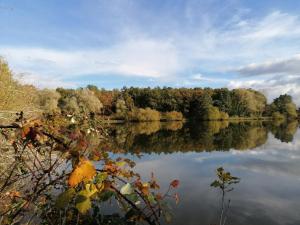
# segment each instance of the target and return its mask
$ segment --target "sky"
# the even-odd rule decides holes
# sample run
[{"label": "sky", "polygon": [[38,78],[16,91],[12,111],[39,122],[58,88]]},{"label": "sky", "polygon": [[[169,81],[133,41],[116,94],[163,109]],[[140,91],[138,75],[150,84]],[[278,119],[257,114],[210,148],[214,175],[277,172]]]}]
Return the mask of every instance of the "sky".
[{"label": "sky", "polygon": [[92,84],[109,89],[133,86],[144,87],[166,86],[175,87],[206,87],[251,88],[262,91],[271,100],[281,94],[287,93],[293,96],[295,102],[300,106],[300,0],[294,0],[96,0],[0,0],[0,55],[7,60],[17,79],[24,83],[29,83],[41,88],[53,88],[60,87],[75,88]]}]

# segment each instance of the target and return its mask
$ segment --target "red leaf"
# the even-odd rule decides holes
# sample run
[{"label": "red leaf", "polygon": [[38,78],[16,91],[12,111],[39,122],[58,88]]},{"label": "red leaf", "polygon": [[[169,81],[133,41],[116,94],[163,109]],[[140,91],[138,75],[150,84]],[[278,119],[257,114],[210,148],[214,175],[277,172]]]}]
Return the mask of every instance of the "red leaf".
[{"label": "red leaf", "polygon": [[173,180],[170,184],[173,188],[177,188],[179,185],[179,180]]}]

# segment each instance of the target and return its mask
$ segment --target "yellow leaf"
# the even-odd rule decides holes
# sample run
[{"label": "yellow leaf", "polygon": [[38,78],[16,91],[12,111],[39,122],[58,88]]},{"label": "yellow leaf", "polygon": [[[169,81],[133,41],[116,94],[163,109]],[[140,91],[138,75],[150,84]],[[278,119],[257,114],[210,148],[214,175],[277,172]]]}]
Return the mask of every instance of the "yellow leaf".
[{"label": "yellow leaf", "polygon": [[78,195],[75,200],[76,205],[75,206],[80,213],[82,214],[86,214],[89,209],[91,208],[92,204],[90,198],[90,193],[88,191],[84,190],[83,190],[79,192]]},{"label": "yellow leaf", "polygon": [[123,167],[127,164],[126,163],[125,161],[119,161],[121,162],[116,162],[116,165],[119,167]]},{"label": "yellow leaf", "polygon": [[59,195],[56,200],[55,205],[56,207],[60,209],[64,209],[69,203],[75,195],[76,194],[74,189],[72,188],[69,189]]},{"label": "yellow leaf", "polygon": [[91,180],[95,175],[96,174],[96,170],[93,164],[88,160],[82,159],[75,169],[74,169],[69,178],[68,182],[71,187],[73,187],[77,185],[83,181]]}]

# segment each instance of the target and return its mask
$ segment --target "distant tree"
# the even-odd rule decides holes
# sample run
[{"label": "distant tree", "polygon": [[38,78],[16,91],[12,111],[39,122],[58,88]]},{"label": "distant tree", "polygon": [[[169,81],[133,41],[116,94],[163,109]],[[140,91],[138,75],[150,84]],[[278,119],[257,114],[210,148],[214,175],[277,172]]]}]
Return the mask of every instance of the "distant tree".
[{"label": "distant tree", "polygon": [[125,94],[123,98],[124,98],[124,101],[127,109],[130,111],[134,108],[135,104],[134,106],[134,102],[132,98],[129,94]]},{"label": "distant tree", "polygon": [[285,95],[280,95],[278,98],[274,99],[273,103],[271,104],[271,108],[272,112],[278,112],[282,114],[288,118],[296,118],[297,116],[297,112],[295,103],[293,103],[292,98],[290,95],[284,94]]},{"label": "distant tree", "polygon": [[97,86],[93,85],[87,85],[87,87],[86,88],[92,91],[96,94],[99,90]]},{"label": "distant tree", "polygon": [[230,113],[232,110],[232,96],[230,91],[226,88],[221,88],[223,89],[217,89],[215,90],[213,96],[212,94],[213,101],[213,105],[219,108],[219,110],[223,111],[224,112]]},{"label": "distant tree", "polygon": [[204,111],[202,119],[205,120],[211,121],[214,120],[219,120],[221,119],[221,115],[219,110],[218,108],[213,106],[209,106],[208,108],[204,109]]},{"label": "distant tree", "polygon": [[0,110],[17,110],[15,111],[23,110],[23,111],[35,109],[37,105],[37,89],[31,85],[21,85],[13,78],[13,74],[9,67],[7,63],[4,59],[0,57]]},{"label": "distant tree", "polygon": [[115,104],[116,112],[118,114],[122,114],[122,115],[126,113],[128,110],[127,105],[126,107],[126,102],[122,99],[118,99]]},{"label": "distant tree", "polygon": [[194,98],[191,103],[190,108],[190,112],[191,116],[197,119],[206,119],[207,117],[207,113],[208,111],[212,106],[213,101],[211,97],[208,93],[204,92],[205,93],[201,93],[201,95],[195,95]]},{"label": "distant tree", "polygon": [[77,90],[67,89],[62,89],[60,88],[56,90],[60,93],[61,97],[58,102],[58,105],[62,111],[62,112],[78,114],[87,114],[91,112],[98,113],[100,113],[103,106],[100,100],[95,96],[94,92],[89,89],[85,88],[82,88]]},{"label": "distant tree", "polygon": [[76,94],[78,103],[78,105],[80,108],[82,112],[86,112],[88,113],[92,112],[96,113],[100,113],[103,106],[101,102],[100,101],[91,90],[84,88],[85,89],[81,89],[77,90]]},{"label": "distant tree", "polygon": [[42,110],[46,113],[50,113],[51,114],[60,112],[60,110],[58,106],[58,102],[61,96],[60,95],[57,91],[53,90],[45,89],[40,91],[39,92],[39,105]]}]

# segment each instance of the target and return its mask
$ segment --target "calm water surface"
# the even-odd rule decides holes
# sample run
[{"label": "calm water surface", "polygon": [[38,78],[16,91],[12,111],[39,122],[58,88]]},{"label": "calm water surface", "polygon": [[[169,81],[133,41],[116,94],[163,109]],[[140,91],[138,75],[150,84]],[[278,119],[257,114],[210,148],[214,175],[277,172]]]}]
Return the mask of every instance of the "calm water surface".
[{"label": "calm water surface", "polygon": [[[220,224],[220,218],[222,202],[222,191],[209,186],[216,179],[215,170],[221,166],[225,169],[241,179],[240,183],[234,185],[234,190],[225,194],[225,206],[230,199],[230,205],[226,214],[227,218],[224,224],[231,225],[261,225],[300,225],[300,133],[297,121],[287,123],[282,122],[274,123],[267,122],[253,123],[230,123],[220,122],[196,124],[166,123],[151,123],[127,125],[119,125],[111,129],[111,133],[114,137],[114,145],[127,151],[127,155],[137,161],[137,170],[145,177],[150,177],[150,172],[154,172],[161,184],[162,189],[167,188],[170,180],[180,179],[180,185],[179,189],[180,201],[178,205],[172,204],[173,219],[171,224],[186,225],[198,224],[205,225]],[[139,151],[142,155],[141,159],[131,154]]]}]

